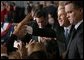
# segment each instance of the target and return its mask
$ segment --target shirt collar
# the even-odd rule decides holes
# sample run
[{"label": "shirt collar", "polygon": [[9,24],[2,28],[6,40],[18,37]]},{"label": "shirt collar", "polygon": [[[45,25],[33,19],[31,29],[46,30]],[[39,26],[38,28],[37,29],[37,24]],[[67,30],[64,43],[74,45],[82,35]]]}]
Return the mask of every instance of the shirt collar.
[{"label": "shirt collar", "polygon": [[70,24],[68,27],[64,27],[64,31],[66,29],[68,29],[68,34],[70,32],[71,26]]},{"label": "shirt collar", "polygon": [[67,26],[69,27],[64,27],[64,29],[70,29],[71,27],[71,25]]},{"label": "shirt collar", "polygon": [[83,18],[82,20],[78,22],[75,26],[75,28],[76,30],[83,21]]}]

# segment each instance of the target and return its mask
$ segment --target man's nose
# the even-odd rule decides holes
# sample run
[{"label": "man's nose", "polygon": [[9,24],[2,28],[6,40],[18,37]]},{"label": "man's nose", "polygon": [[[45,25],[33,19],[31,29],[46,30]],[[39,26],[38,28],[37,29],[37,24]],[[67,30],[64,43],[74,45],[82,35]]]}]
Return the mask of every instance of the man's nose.
[{"label": "man's nose", "polygon": [[69,18],[69,14],[68,13],[66,17]]}]

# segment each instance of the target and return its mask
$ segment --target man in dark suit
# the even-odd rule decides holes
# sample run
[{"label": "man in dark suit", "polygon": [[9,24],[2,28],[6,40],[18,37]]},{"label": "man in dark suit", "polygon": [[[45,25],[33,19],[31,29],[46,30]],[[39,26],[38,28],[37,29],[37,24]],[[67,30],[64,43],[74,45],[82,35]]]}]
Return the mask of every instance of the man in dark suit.
[{"label": "man in dark suit", "polygon": [[[71,25],[67,17],[66,16],[66,12],[65,11],[63,2],[60,1],[59,3],[58,10],[58,21],[61,27],[63,27],[63,30],[62,28],[59,36],[59,39],[60,37],[62,41],[64,41],[62,46],[62,43],[59,43],[59,47],[61,52],[61,56],[64,52],[64,50],[65,52],[69,41],[69,38],[71,34],[73,26]],[[58,39],[58,41],[59,41],[59,40]],[[60,40],[60,42],[61,42],[61,41]],[[64,45],[64,46],[63,47],[63,45]]]},{"label": "man in dark suit", "polygon": [[69,43],[67,47],[67,50],[65,55],[67,59],[83,59],[83,1],[68,1],[66,2],[65,3],[65,10],[67,14],[67,16],[71,24],[75,25],[74,28],[74,29],[71,35]]}]

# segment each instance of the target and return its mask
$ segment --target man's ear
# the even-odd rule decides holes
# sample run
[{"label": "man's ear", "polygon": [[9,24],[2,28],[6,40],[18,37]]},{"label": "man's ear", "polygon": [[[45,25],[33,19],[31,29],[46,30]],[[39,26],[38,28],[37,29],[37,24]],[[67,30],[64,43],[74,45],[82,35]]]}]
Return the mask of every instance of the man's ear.
[{"label": "man's ear", "polygon": [[83,9],[81,9],[82,15],[83,13]]},{"label": "man's ear", "polygon": [[83,14],[83,8],[80,8],[80,13]]}]

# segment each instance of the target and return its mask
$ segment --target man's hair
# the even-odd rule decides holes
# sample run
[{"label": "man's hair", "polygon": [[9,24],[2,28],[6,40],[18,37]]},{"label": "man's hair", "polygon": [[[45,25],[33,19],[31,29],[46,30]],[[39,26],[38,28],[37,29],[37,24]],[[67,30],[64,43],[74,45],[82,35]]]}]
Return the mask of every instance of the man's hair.
[{"label": "man's hair", "polygon": [[57,12],[62,9],[64,10],[65,8],[65,1],[59,1],[59,3],[58,7]]},{"label": "man's hair", "polygon": [[65,1],[64,5],[70,4],[70,3],[74,4],[74,7],[77,8],[83,8],[83,1]]},{"label": "man's hair", "polygon": [[64,6],[65,1],[59,1],[58,3],[59,5],[57,6],[61,5]]},{"label": "man's hair", "polygon": [[35,17],[39,17],[38,18],[42,17],[46,18],[47,16],[47,15],[44,9],[38,9],[35,13]]},{"label": "man's hair", "polygon": [[59,2],[58,9],[58,10],[63,9],[65,9],[64,5],[65,7],[65,2],[67,1],[59,1],[58,4]]}]

